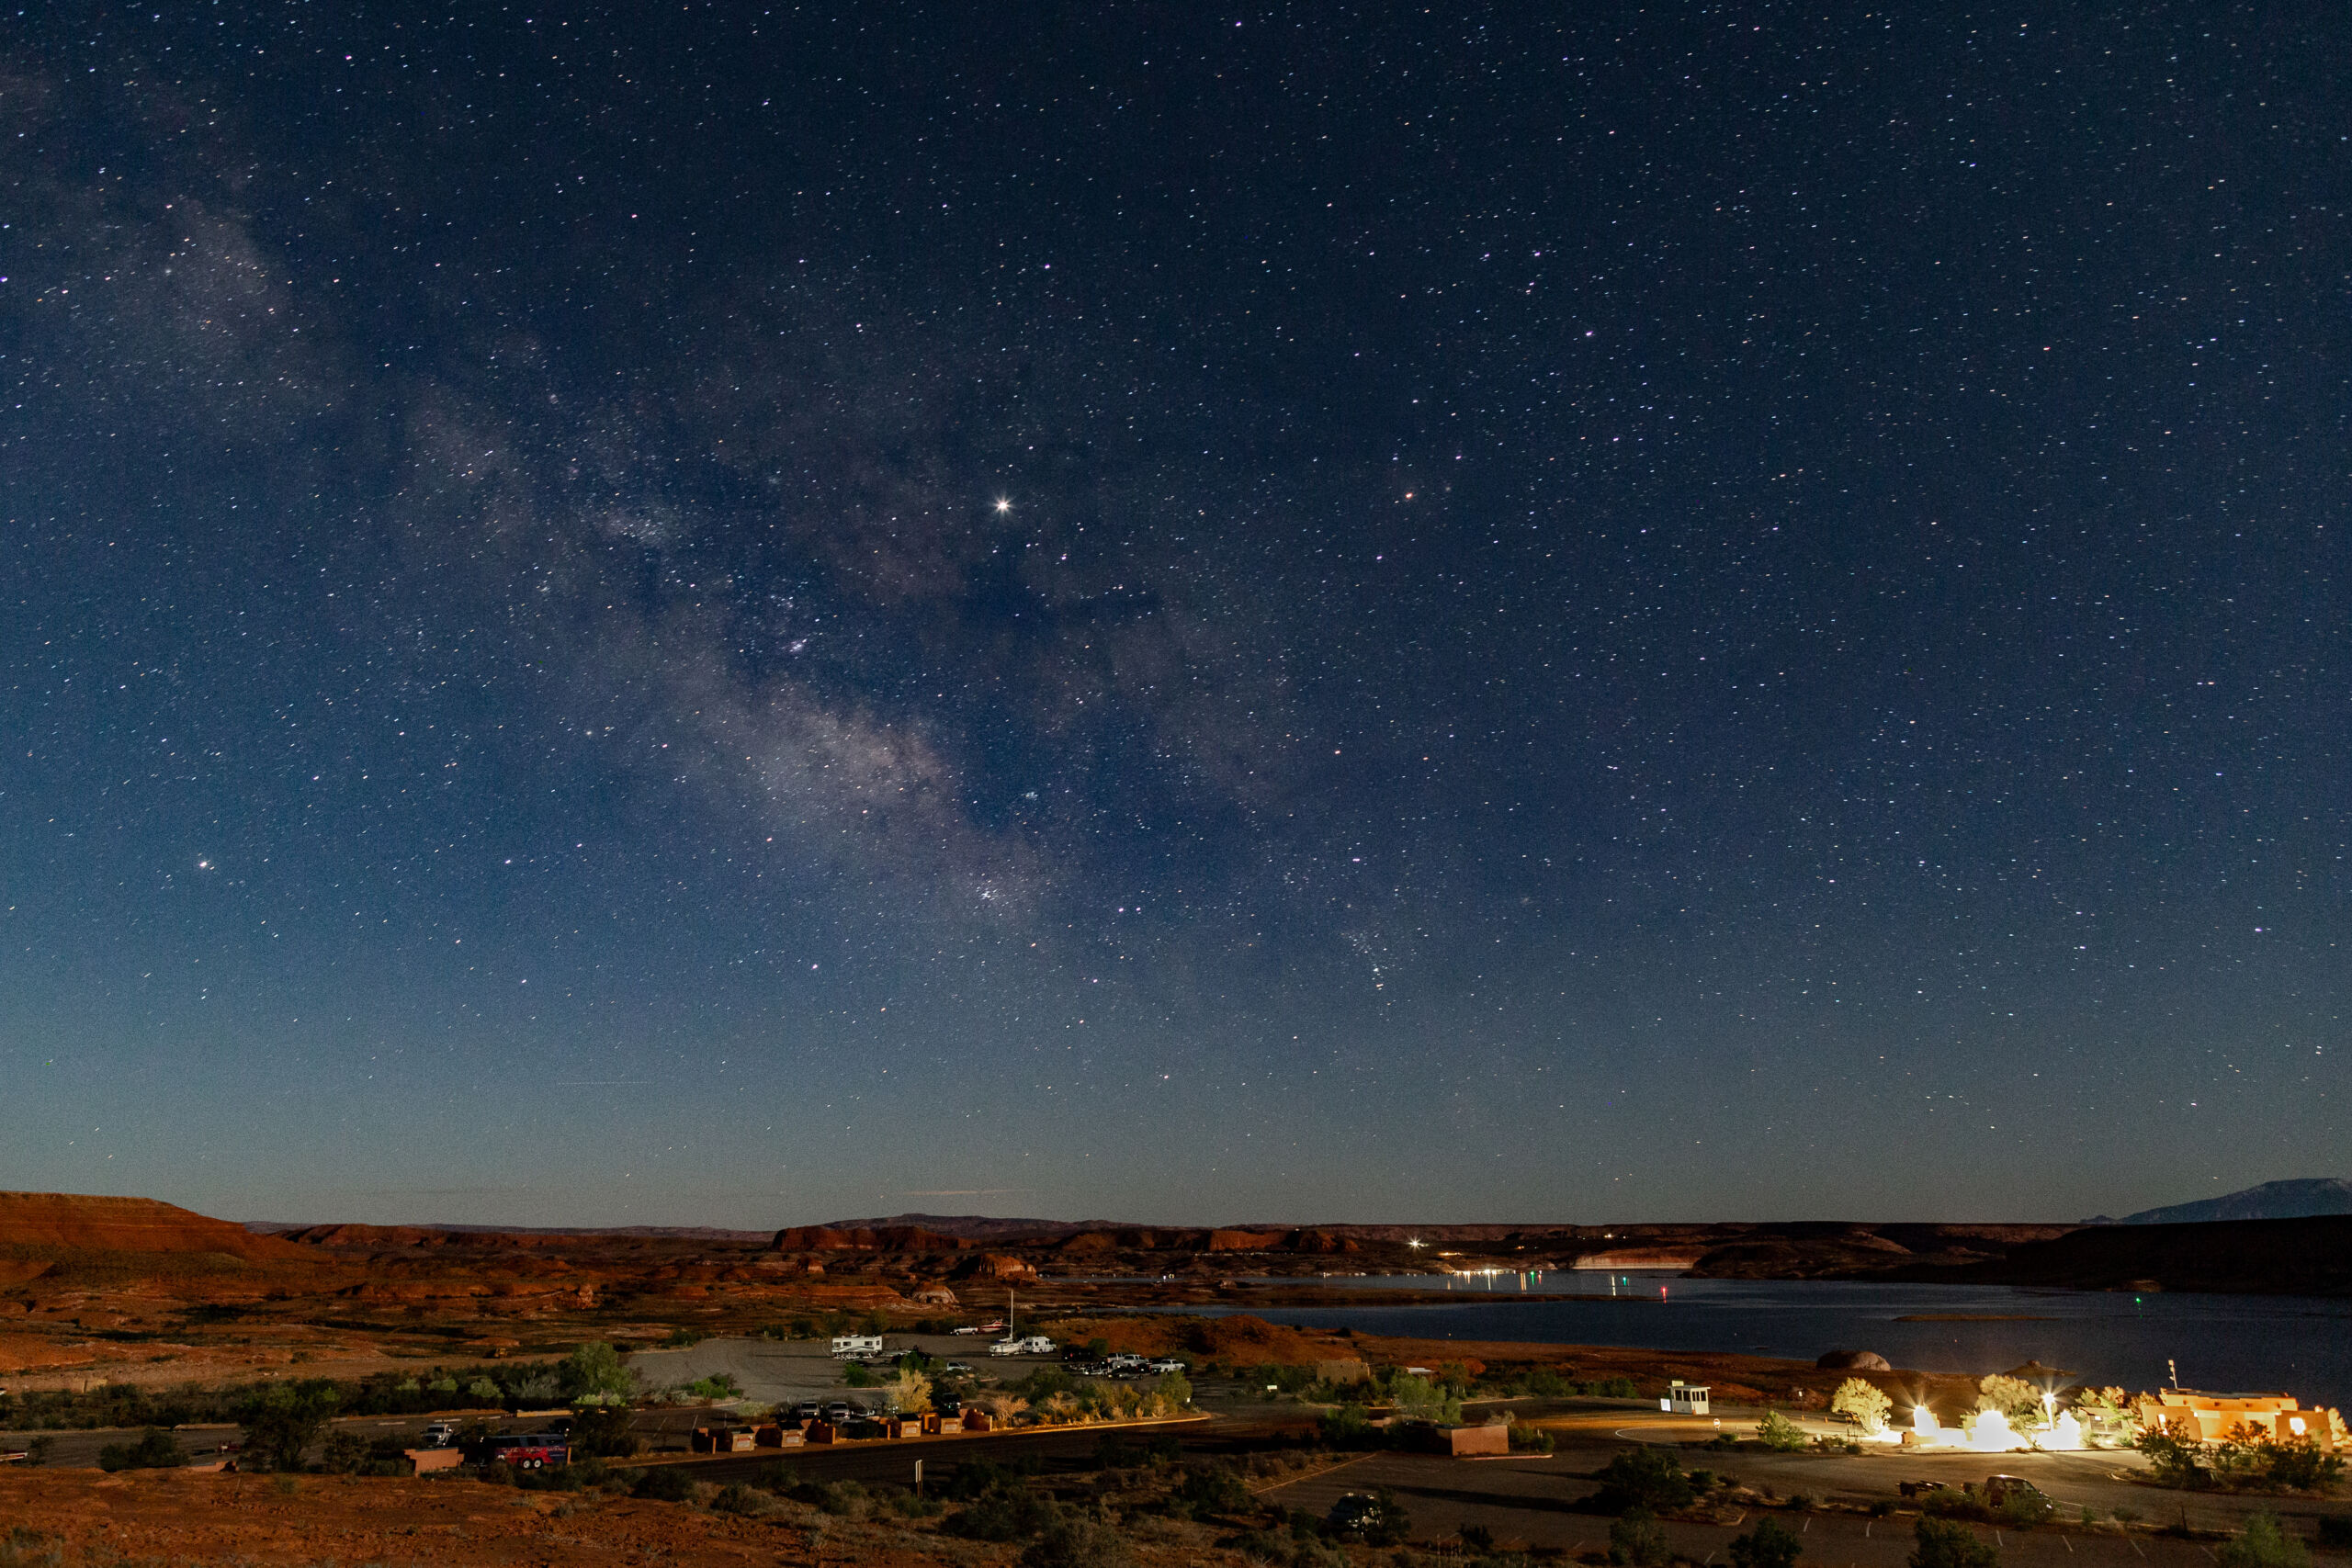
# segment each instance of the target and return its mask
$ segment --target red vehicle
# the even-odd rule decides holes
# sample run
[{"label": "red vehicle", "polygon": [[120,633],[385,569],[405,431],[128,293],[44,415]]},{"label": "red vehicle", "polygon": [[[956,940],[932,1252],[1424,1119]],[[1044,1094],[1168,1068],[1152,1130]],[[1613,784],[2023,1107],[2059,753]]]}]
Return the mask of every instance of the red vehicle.
[{"label": "red vehicle", "polygon": [[486,1444],[485,1461],[509,1464],[524,1470],[566,1465],[569,1460],[569,1444],[567,1436],[554,1432],[494,1437]]}]

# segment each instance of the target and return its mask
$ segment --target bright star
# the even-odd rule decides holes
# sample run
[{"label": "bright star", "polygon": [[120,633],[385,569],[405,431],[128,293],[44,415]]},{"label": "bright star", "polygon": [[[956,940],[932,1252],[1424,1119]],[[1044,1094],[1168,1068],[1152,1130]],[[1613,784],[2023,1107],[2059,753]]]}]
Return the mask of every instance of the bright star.
[{"label": "bright star", "polygon": [[1001,497],[994,502],[994,511],[1000,514],[1010,513],[1012,507],[1012,503],[1009,499]]}]

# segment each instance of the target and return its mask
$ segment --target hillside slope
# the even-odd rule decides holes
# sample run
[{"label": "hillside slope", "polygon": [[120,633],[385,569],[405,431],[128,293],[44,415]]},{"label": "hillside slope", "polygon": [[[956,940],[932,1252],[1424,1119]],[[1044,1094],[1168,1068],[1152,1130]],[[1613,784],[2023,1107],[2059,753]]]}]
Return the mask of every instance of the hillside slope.
[{"label": "hillside slope", "polygon": [[296,1244],[272,1236],[253,1235],[242,1226],[151,1199],[40,1192],[0,1191],[0,1248],[16,1257],[79,1254],[219,1254],[259,1263],[306,1261],[315,1256]]}]

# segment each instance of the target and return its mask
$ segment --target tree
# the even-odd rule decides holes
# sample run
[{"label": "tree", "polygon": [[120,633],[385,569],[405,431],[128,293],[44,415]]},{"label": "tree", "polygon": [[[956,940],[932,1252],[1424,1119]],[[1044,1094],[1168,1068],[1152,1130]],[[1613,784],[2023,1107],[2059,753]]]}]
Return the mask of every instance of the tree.
[{"label": "tree", "polygon": [[1595,1500],[1602,1511],[1623,1513],[1642,1509],[1654,1512],[1688,1506],[1696,1496],[1691,1483],[1671,1450],[1645,1446],[1619,1451],[1595,1475],[1603,1483]]},{"label": "tree", "polygon": [[1608,1556],[1610,1562],[1632,1568],[1653,1568],[1668,1561],[1670,1553],[1663,1529],[1653,1513],[1645,1507],[1634,1507],[1612,1522],[1609,1533]]},{"label": "tree", "polygon": [[1734,1568],[1792,1568],[1803,1552],[1801,1538],[1776,1520],[1768,1517],[1759,1521],[1754,1531],[1735,1538],[1730,1544],[1729,1552]]},{"label": "tree", "polygon": [[1996,1373],[1986,1375],[1980,1380],[1979,1410],[1998,1410],[2013,1427],[2022,1430],[2030,1426],[2041,1424],[2047,1414],[2043,1392],[2024,1380]]},{"label": "tree", "polygon": [[109,1472],[130,1469],[177,1468],[187,1461],[171,1432],[149,1427],[135,1444],[108,1444],[101,1448],[99,1458],[100,1469]]},{"label": "tree", "polygon": [[1424,1421],[1442,1426],[1458,1425],[1461,1419],[1461,1402],[1417,1373],[1398,1373],[1392,1382],[1390,1392],[1398,1417],[1405,1420]]},{"label": "tree", "polygon": [[2220,1568],[2310,1568],[2309,1550],[2300,1537],[2285,1529],[2276,1517],[2266,1511],[2250,1516],[2240,1536],[2218,1548],[2215,1553]]},{"label": "tree", "polygon": [[1192,1384],[1182,1372],[1163,1373],[1154,1386],[1153,1393],[1160,1406],[1157,1414],[1178,1415],[1190,1406],[1193,1395]]},{"label": "tree", "polygon": [[604,1403],[628,1398],[635,1391],[639,1379],[610,1343],[587,1342],[577,1347],[560,1365],[559,1373],[563,1393],[576,1403]]},{"label": "tree", "polygon": [[932,1380],[919,1372],[903,1369],[886,1388],[885,1400],[888,1406],[901,1415],[919,1414],[932,1409]]},{"label": "tree", "polygon": [[2106,1438],[2136,1436],[2136,1419],[2132,1404],[2126,1391],[2120,1387],[2082,1388],[2075,1397],[2074,1407],[2079,1420],[2092,1434]]},{"label": "tree", "polygon": [[1777,1411],[1768,1411],[1755,1428],[1757,1439],[1772,1451],[1795,1451],[1804,1446],[1805,1438],[1803,1430],[1791,1420]]},{"label": "tree", "polygon": [[1964,1524],[1922,1516],[1915,1529],[1916,1548],[1907,1559],[1908,1568],[1998,1568],[2000,1551],[1993,1543],[1983,1540]]},{"label": "tree", "polygon": [[271,1467],[283,1471],[298,1471],[303,1468],[304,1453],[339,1408],[340,1394],[331,1382],[308,1382],[277,1385],[252,1398],[239,1414],[247,1449],[265,1460]]},{"label": "tree", "polygon": [[605,1404],[583,1407],[575,1416],[570,1436],[574,1451],[582,1458],[628,1458],[639,1451],[639,1441],[629,1429],[628,1411],[618,1405]]},{"label": "tree", "polygon": [[1885,1430],[1892,1404],[1890,1397],[1876,1386],[1858,1376],[1843,1381],[1833,1395],[1830,1406],[1832,1413],[1849,1416],[1867,1433],[1877,1434]]}]

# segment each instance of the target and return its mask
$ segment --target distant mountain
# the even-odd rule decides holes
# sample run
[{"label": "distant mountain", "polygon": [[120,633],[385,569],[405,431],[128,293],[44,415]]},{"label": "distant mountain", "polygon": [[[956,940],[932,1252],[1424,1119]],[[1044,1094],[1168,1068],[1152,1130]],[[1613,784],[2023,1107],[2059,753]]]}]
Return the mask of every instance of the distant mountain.
[{"label": "distant mountain", "polygon": [[1022,1236],[1057,1238],[1091,1230],[1121,1228],[1120,1222],[1103,1220],[1079,1222],[969,1215],[949,1216],[913,1213],[896,1215],[832,1221],[821,1228],[837,1231],[884,1230],[911,1227],[944,1235],[982,1242],[993,1242]]},{"label": "distant mountain", "polygon": [[2130,1214],[2118,1221],[2101,1215],[2083,1223],[2089,1224],[2157,1224],[2301,1218],[2352,1213],[2352,1182],[2343,1179],[2312,1178],[2272,1181],[2219,1197],[2151,1209]]}]

